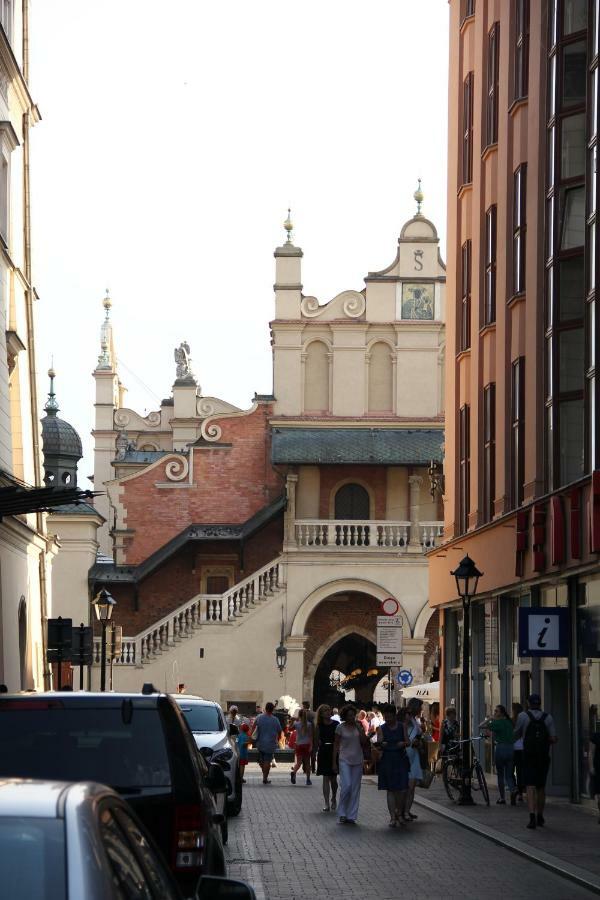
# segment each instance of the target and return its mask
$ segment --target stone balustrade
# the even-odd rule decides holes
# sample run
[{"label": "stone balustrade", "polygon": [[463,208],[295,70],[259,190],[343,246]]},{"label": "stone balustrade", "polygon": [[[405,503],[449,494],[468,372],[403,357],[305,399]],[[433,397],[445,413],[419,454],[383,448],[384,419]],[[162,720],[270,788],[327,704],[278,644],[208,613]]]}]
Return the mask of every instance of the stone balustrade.
[{"label": "stone balustrade", "polygon": [[[409,521],[367,520],[321,520],[297,519],[294,524],[294,534],[296,547],[301,550],[312,550],[319,549],[339,551],[400,552],[425,551],[436,545],[443,532],[443,522],[421,522],[414,526]],[[418,529],[417,539],[413,546],[411,530]]]}]

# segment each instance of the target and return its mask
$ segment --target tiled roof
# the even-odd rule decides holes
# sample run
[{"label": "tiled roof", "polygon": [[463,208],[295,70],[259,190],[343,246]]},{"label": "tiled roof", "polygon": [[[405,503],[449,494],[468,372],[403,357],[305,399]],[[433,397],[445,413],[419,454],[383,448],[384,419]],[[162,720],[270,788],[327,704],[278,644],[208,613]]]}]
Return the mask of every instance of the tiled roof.
[{"label": "tiled roof", "polygon": [[409,428],[403,429],[285,428],[278,426],[273,429],[272,442],[272,463],[277,464],[341,464],[428,465],[431,460],[442,461],[443,429],[421,429]]}]

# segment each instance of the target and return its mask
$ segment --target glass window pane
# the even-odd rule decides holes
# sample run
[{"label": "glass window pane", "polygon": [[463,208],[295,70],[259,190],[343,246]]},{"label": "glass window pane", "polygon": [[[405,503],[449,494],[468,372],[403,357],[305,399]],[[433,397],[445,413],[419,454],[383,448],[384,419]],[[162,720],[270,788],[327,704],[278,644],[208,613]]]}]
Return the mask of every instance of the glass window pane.
[{"label": "glass window pane", "polygon": [[587,4],[588,0],[564,0],[563,13],[563,35],[571,34],[585,29],[587,20]]},{"label": "glass window pane", "polygon": [[583,246],[585,230],[585,191],[584,186],[565,190],[563,194],[563,207],[561,217],[561,233],[560,246],[562,250]]},{"label": "glass window pane", "polygon": [[559,391],[563,393],[582,390],[584,383],[584,328],[579,328],[561,332],[559,336]]},{"label": "glass window pane", "polygon": [[585,148],[586,144],[585,127],[585,114],[583,113],[563,118],[561,129],[561,177],[565,179],[585,175]]},{"label": "glass window pane", "polygon": [[562,101],[565,106],[584,103],[586,94],[586,55],[585,42],[581,41],[564,47],[563,54],[563,72]]},{"label": "glass window pane", "polygon": [[559,311],[561,321],[583,318],[585,289],[584,280],[584,264],[583,255],[573,259],[565,260],[560,263],[559,274]]},{"label": "glass window pane", "polygon": [[560,421],[560,476],[561,484],[566,484],[575,480],[582,476],[584,472],[584,408],[583,399],[561,402],[559,411]]}]

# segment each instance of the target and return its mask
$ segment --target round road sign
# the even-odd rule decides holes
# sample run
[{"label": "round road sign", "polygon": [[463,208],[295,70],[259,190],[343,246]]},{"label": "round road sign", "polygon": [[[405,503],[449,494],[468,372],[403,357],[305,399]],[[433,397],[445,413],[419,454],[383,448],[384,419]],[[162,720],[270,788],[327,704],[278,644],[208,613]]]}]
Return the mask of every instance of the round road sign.
[{"label": "round road sign", "polygon": [[400,606],[398,602],[395,598],[389,597],[382,601],[381,605],[381,609],[383,614],[389,616],[395,616],[399,613]]},{"label": "round road sign", "polygon": [[407,669],[403,669],[398,672],[397,676],[397,680],[400,685],[404,687],[408,687],[413,681],[413,676],[411,671]]}]

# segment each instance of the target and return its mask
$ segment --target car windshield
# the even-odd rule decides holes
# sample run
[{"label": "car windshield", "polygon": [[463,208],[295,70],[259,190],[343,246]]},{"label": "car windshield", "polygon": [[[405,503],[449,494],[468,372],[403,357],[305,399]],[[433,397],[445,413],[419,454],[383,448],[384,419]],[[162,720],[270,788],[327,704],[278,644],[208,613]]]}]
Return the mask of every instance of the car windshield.
[{"label": "car windshield", "polygon": [[208,733],[222,731],[224,728],[219,711],[215,706],[206,706],[198,704],[180,703],[180,708],[187,722],[190,729],[195,732],[204,732]]},{"label": "car windshield", "polygon": [[64,829],[62,820],[43,818],[10,817],[0,817],[0,880],[2,896],[14,900],[64,900],[66,896]]},{"label": "car windshield", "polygon": [[44,705],[34,701],[31,705],[26,702],[0,703],[0,776],[6,776],[75,781],[92,780],[120,789],[171,786],[171,775],[161,720],[157,709],[134,709],[129,722],[124,720],[120,708],[67,706],[56,703]]}]

